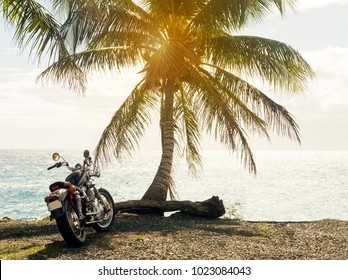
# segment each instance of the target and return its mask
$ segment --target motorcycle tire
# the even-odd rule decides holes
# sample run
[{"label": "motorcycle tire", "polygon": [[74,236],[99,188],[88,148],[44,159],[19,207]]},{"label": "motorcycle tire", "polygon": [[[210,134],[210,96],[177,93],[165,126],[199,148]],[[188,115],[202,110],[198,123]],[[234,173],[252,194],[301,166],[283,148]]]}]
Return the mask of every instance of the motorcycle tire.
[{"label": "motorcycle tire", "polygon": [[69,245],[74,246],[80,246],[85,242],[86,238],[86,234],[84,226],[80,222],[77,212],[76,208],[73,202],[67,198],[64,200],[64,204],[65,214],[62,216],[57,218],[56,221],[59,231],[64,239]]},{"label": "motorcycle tire", "polygon": [[109,204],[110,210],[109,212],[105,213],[105,215],[102,221],[97,223],[93,225],[93,228],[98,232],[102,232],[109,231],[111,228],[113,224],[115,218],[114,207],[114,202],[112,197],[110,193],[106,190],[102,188],[98,189],[98,190],[101,196],[104,197],[108,204]]}]

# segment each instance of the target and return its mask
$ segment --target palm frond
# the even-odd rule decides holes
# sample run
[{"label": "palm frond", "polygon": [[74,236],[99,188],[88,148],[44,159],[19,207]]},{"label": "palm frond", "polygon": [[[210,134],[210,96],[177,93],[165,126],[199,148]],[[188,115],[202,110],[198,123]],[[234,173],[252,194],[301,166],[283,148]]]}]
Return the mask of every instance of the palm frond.
[{"label": "palm frond", "polygon": [[35,51],[35,58],[39,62],[44,55],[48,54],[50,61],[59,58],[60,62],[49,68],[41,74],[41,77],[50,76],[55,81],[63,81],[63,84],[77,91],[85,91],[86,87],[86,77],[82,70],[76,65],[67,48],[65,39],[61,33],[60,25],[52,15],[41,5],[35,1],[29,0],[25,0],[19,1],[15,0],[3,1],[2,10],[5,18],[11,24],[15,26],[15,31],[14,38],[17,42],[20,48],[30,47],[30,56]]},{"label": "palm frond", "polygon": [[95,70],[99,70],[101,71],[118,69],[137,65],[138,61],[141,60],[141,54],[136,51],[133,52],[124,47],[110,47],[108,48],[89,50],[71,55],[67,57],[63,57],[51,65],[43,72],[38,76],[37,81],[39,81],[43,84],[47,84],[51,82],[64,85],[75,91],[80,91],[84,92],[86,88],[86,74]]},{"label": "palm frond", "polygon": [[109,124],[104,131],[96,148],[95,155],[96,160],[100,162],[111,162],[111,155],[121,160],[123,156],[130,156],[132,151],[136,148],[139,140],[143,135],[146,128],[151,122],[150,113],[151,109],[155,110],[158,100],[158,96],[157,92],[146,88],[143,79],[134,89],[117,111],[114,114]]},{"label": "palm frond", "polygon": [[[209,65],[217,71],[213,74],[199,66],[198,70],[204,77],[209,80],[210,84],[209,87],[210,91],[215,91],[217,95],[222,100],[227,104],[233,113],[233,117],[240,125],[242,127],[250,132],[259,134],[259,136],[269,138],[267,130],[267,123],[263,119],[261,114],[254,108],[249,108],[249,104],[245,100],[240,98],[240,93],[234,91],[239,89],[221,79],[221,72],[225,70],[217,68],[215,66]],[[248,83],[244,82],[249,86],[252,87]],[[228,72],[225,71],[227,76]]]},{"label": "palm frond", "polygon": [[202,166],[202,158],[199,151],[199,147],[200,143],[201,135],[199,124],[195,111],[193,102],[192,95],[185,90],[184,85],[179,81],[179,90],[176,95],[175,118],[179,122],[181,121],[182,124],[179,131],[183,132],[182,133],[182,141],[184,144],[185,148],[184,152],[190,173],[194,176],[198,177],[198,168]]},{"label": "palm frond", "polygon": [[215,86],[211,79],[211,76],[203,69],[197,69],[191,71],[193,81],[187,84],[191,92],[195,92],[195,101],[199,107],[199,111],[198,113],[205,130],[209,133],[215,132],[215,138],[220,140],[221,143],[225,144],[227,148],[237,153],[244,164],[248,168],[250,172],[256,173],[256,166],[253,154],[249,146],[246,133],[238,119],[238,114],[235,113],[234,108],[231,108],[230,104],[226,95],[221,93]]},{"label": "palm frond", "polygon": [[58,55],[62,55],[66,56],[68,52],[65,47],[65,42],[60,33],[60,24],[55,19],[52,14],[36,1],[30,0],[10,0],[6,1],[2,1],[2,5],[1,9],[5,20],[15,27],[14,39],[18,44],[19,47],[23,49],[30,46],[31,56],[36,50],[35,58],[40,62],[41,57],[49,53],[50,60],[51,59]]},{"label": "palm frond", "polygon": [[197,65],[201,62],[199,56],[191,49],[180,41],[172,40],[168,40],[159,48],[154,52],[150,59],[145,66],[143,71],[147,80],[150,84],[157,85],[163,85],[163,81],[175,79],[183,80],[188,74],[189,69],[190,65]]},{"label": "palm frond", "polygon": [[272,83],[276,89],[277,88],[298,92],[304,91],[307,85],[308,79],[312,78],[314,74],[312,69],[302,57],[299,52],[295,50],[290,46],[281,42],[269,39],[251,36],[231,36],[227,35],[214,38],[206,45],[206,57],[212,64],[225,69],[229,69],[251,77],[259,76],[262,80]]},{"label": "palm frond", "polygon": [[247,1],[233,0],[206,0],[204,5],[195,16],[192,20],[191,26],[194,26],[209,36],[209,33],[214,34],[224,31],[238,30],[240,29],[252,20],[256,23],[266,19],[273,12],[276,7],[283,16],[286,6],[290,6],[290,8],[295,9],[296,0],[266,0],[262,1],[256,0]]},{"label": "palm frond", "polygon": [[131,67],[137,65],[142,58],[141,53],[138,49],[133,50],[131,47],[123,46],[118,47],[107,47],[105,48],[88,50],[74,55],[72,56],[77,65],[87,71],[98,70],[103,70],[107,69],[110,70],[116,68],[118,69],[127,67]]},{"label": "palm frond", "polygon": [[104,33],[109,32],[126,32],[143,34],[149,36],[151,36],[153,41],[158,40],[162,35],[158,28],[159,26],[157,19],[148,14],[148,13],[139,6],[129,0],[122,0],[116,2],[109,6],[109,10],[107,15],[106,15],[102,24]]},{"label": "palm frond", "polygon": [[61,30],[62,36],[66,39],[68,43],[71,48],[72,53],[76,53],[79,46],[88,42],[95,34],[99,34],[103,25],[99,23],[104,21],[106,14],[107,6],[105,2],[111,2],[109,1],[99,1],[89,0],[85,1],[79,0],[68,1],[56,0],[54,4],[55,10],[61,13],[65,13],[64,18],[64,22],[62,23]]},{"label": "palm frond", "polygon": [[42,85],[46,85],[51,83],[56,84],[62,85],[76,92],[80,93],[84,93],[87,87],[86,82],[87,80],[85,72],[77,66],[70,56],[66,56],[68,57],[61,58],[46,69],[37,77],[36,81],[41,83]]},{"label": "palm frond", "polygon": [[215,78],[228,89],[231,97],[236,96],[246,105],[250,107],[252,111],[266,121],[267,127],[274,131],[281,136],[285,136],[300,143],[301,142],[300,137],[299,128],[291,114],[282,106],[271,99],[263,92],[239,77],[223,69],[210,65],[212,67],[216,69]]},{"label": "palm frond", "polygon": [[193,17],[204,5],[205,0],[193,0],[189,1],[175,0],[144,0],[143,2],[150,14],[157,18],[162,16],[167,17],[169,15],[173,15],[182,17],[189,18]]},{"label": "palm frond", "polygon": [[127,31],[127,32],[108,31],[99,34],[93,37],[88,44],[87,47],[90,50],[101,48],[110,47],[117,47],[121,46],[125,47],[129,47],[133,49],[138,49],[152,51],[156,48],[152,47],[153,38],[145,34],[136,32]]}]

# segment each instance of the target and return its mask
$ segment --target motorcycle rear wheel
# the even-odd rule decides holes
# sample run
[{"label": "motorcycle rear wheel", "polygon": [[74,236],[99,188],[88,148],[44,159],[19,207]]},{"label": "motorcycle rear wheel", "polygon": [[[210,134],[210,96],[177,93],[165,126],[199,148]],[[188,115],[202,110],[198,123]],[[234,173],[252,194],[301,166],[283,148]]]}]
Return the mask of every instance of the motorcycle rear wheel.
[{"label": "motorcycle rear wheel", "polygon": [[102,232],[109,231],[111,228],[113,224],[114,218],[115,220],[114,207],[114,202],[112,197],[110,193],[106,190],[102,188],[101,188],[98,190],[101,196],[105,198],[106,202],[107,202],[110,209],[111,210],[103,215],[105,215],[102,220],[102,221],[97,223],[93,225],[93,228],[98,232]]},{"label": "motorcycle rear wheel", "polygon": [[78,216],[76,208],[73,202],[67,198],[64,200],[64,204],[65,214],[62,216],[57,218],[56,221],[59,231],[64,239],[69,245],[74,246],[80,246],[85,242],[86,238],[86,234],[84,226],[81,223]]}]

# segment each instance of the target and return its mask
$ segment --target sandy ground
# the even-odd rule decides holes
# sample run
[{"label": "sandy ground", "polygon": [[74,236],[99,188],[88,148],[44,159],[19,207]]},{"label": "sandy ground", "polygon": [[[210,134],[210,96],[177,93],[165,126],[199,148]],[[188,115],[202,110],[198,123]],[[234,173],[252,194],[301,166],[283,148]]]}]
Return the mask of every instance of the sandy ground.
[{"label": "sandy ground", "polygon": [[69,259],[80,260],[84,259],[97,260],[104,260],[108,259],[119,260],[155,259],[162,260],[172,259],[189,260],[222,260],[226,259],[243,260],[287,260],[294,259],[331,260],[348,259],[348,221],[326,220],[293,223],[281,222],[253,222],[225,219],[217,219],[213,220],[182,217],[165,217],[151,216],[121,215],[116,217],[114,225],[111,231],[106,233],[97,233],[89,227],[86,244],[78,248],[69,247],[60,236],[54,221],[45,220],[39,221],[17,221],[4,219],[0,221],[0,259]]}]

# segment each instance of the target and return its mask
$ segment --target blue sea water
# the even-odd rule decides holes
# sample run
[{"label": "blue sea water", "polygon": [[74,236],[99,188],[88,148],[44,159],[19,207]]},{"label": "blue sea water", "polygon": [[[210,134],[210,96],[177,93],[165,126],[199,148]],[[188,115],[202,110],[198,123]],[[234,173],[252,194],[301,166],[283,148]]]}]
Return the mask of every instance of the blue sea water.
[{"label": "blue sea water", "polygon": [[[257,176],[248,173],[235,156],[226,151],[208,151],[203,153],[204,167],[198,179],[189,177],[185,160],[178,160],[174,172],[174,178],[179,199],[186,200],[201,201],[217,195],[222,199],[227,210],[227,217],[236,211],[239,217],[247,220],[270,221],[309,221],[323,219],[335,219],[348,220],[348,151],[255,151],[255,157],[258,169]],[[49,215],[44,199],[49,193],[48,187],[52,182],[64,179],[70,172],[65,168],[46,170],[54,163],[51,158],[53,151],[21,150],[0,150],[0,218],[7,217],[24,220],[39,219]],[[101,177],[96,179],[97,186],[106,188],[113,195],[115,202],[133,199],[140,199],[151,182],[158,166],[160,153],[156,152],[137,152],[133,159],[127,160],[122,163],[115,162],[102,168]],[[58,151],[71,165],[82,161],[82,151]]]}]

